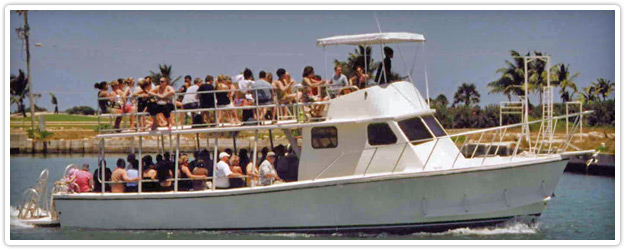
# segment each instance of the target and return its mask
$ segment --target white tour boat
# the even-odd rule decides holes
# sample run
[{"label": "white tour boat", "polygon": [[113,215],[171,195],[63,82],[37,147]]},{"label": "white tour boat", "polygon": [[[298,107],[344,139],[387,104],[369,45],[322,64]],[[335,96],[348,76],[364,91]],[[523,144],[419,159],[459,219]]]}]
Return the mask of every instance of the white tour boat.
[{"label": "white tour boat", "polygon": [[[415,85],[408,81],[398,81],[387,84],[377,84],[323,101],[312,103],[276,104],[246,107],[257,112],[262,108],[285,107],[295,115],[278,115],[275,121],[243,126],[175,127],[171,130],[102,132],[98,136],[103,157],[105,139],[137,137],[140,160],[143,140],[148,137],[169,138],[170,151],[176,156],[180,154],[180,137],[207,134],[207,149],[217,155],[219,148],[217,135],[224,132],[247,131],[255,134],[252,161],[256,160],[258,133],[281,129],[290,142],[299,161],[296,181],[273,185],[196,191],[147,192],[140,190],[145,181],[139,183],[139,192],[131,193],[92,192],[80,193],[58,191],[53,194],[53,207],[61,227],[109,229],[181,229],[326,232],[379,230],[404,232],[496,223],[516,217],[539,216],[545,209],[571,155],[585,153],[590,151],[569,151],[575,129],[560,139],[554,138],[558,120],[571,119],[578,125],[582,113],[553,116],[553,112],[546,112],[543,120],[531,121],[527,119],[526,97],[521,101],[525,114],[521,123],[449,135],[434,116],[434,112]],[[410,33],[376,33],[372,34],[337,36],[318,40],[317,46],[342,45],[379,45],[409,42],[419,44],[425,41],[423,35]],[[303,116],[312,105],[326,105],[323,117],[317,119]],[[245,106],[209,110],[242,110]],[[172,181],[176,184],[181,180],[175,176]],[[103,113],[103,117],[121,115]],[[545,58],[528,58],[526,60],[541,60]],[[176,110],[175,114],[189,112]],[[199,109],[192,112],[207,111]]]}]

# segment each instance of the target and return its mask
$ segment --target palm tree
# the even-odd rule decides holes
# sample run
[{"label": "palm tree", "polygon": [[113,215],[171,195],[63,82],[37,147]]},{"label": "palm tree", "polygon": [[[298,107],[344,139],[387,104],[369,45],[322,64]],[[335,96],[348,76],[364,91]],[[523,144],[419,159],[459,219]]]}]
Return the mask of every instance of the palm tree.
[{"label": "palm tree", "polygon": [[582,92],[578,92],[578,100],[584,103],[591,101],[595,101],[596,99],[596,90],[595,86],[588,86],[584,88]]},{"label": "palm tree", "polygon": [[[523,58],[516,50],[511,50],[510,54],[514,60],[510,61],[506,60],[506,67],[500,68],[496,72],[501,75],[499,79],[487,84],[488,88],[490,89],[489,93],[502,93],[507,96],[508,101],[511,101],[511,95],[524,96],[522,87],[524,82],[524,63]],[[529,52],[525,55],[529,56]]]},{"label": "palm tree", "polygon": [[466,83],[462,83],[462,85],[458,87],[458,89],[454,95],[454,102],[452,106],[455,106],[457,103],[464,102],[465,106],[471,106],[471,105],[479,103],[480,98],[480,94],[477,92],[476,87],[473,83],[470,84]]},{"label": "palm tree", "polygon": [[167,77],[170,81],[170,85],[175,86],[175,84],[181,77],[182,76],[178,76],[176,79],[170,80],[172,79],[171,72],[172,74],[172,65],[160,64],[159,65],[159,73],[156,73],[150,70],[150,74],[154,82],[158,83],[158,79],[162,77]]},{"label": "palm tree", "polygon": [[[573,95],[578,92],[577,85],[574,80],[580,73],[576,73],[571,76],[569,69],[569,65],[559,64],[555,66],[554,75],[554,84],[560,86],[560,92],[563,103],[571,100]],[[572,92],[568,92],[567,89],[568,88],[572,89]]]},{"label": "palm tree", "polygon": [[23,71],[20,68],[18,76],[12,75],[10,77],[10,86],[11,104],[16,104],[19,112],[21,112],[24,117],[26,117],[26,114],[24,106],[24,100],[28,94],[29,90],[28,80],[25,76]]},{"label": "palm tree", "polygon": [[58,102],[56,96],[52,93],[50,91],[51,101],[52,105],[55,105],[54,114],[58,114]]},{"label": "palm tree", "polygon": [[598,80],[597,78],[597,82],[592,82],[592,85],[595,89],[595,94],[598,96],[602,96],[604,101],[615,89],[615,83],[613,83],[609,80],[603,78],[599,78]]}]

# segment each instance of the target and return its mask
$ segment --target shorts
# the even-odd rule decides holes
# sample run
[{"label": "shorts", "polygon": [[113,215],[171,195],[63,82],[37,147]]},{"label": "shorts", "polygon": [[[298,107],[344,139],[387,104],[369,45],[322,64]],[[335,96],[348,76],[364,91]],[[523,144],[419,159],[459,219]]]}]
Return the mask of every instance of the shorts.
[{"label": "shorts", "polygon": [[197,109],[198,107],[198,103],[194,102],[192,103],[183,104],[182,107],[184,109]]},{"label": "shorts", "polygon": [[163,113],[163,114],[165,118],[169,118],[170,117],[170,113],[174,108],[173,104],[169,103],[162,105],[156,104],[158,103],[151,102],[148,107],[148,111],[151,116],[155,116],[159,113]]},{"label": "shorts", "polygon": [[200,107],[203,108],[215,108],[215,106],[214,102],[204,102],[200,101]]},{"label": "shorts", "polygon": [[143,100],[139,100],[138,103],[138,112],[144,112],[146,108],[148,105],[148,101]]},{"label": "shorts", "polygon": [[220,108],[230,108],[234,107],[232,103],[228,103],[228,104],[221,105],[217,105],[219,109]]}]

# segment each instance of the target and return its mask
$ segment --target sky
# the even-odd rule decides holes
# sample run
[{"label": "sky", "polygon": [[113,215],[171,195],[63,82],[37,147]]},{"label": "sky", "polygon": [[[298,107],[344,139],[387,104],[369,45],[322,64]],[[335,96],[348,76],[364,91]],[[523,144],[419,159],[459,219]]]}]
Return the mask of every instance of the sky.
[{"label": "sky", "polygon": [[[256,75],[261,70],[275,73],[278,68],[284,68],[299,81],[304,67],[310,65],[325,78],[331,74],[334,59],[345,60],[356,46],[345,46],[322,48],[316,46],[316,39],[339,35],[379,32],[376,15],[383,32],[407,32],[423,34],[427,41],[423,44],[405,44],[396,49],[393,61],[393,70],[403,75],[412,70],[413,80],[423,95],[426,96],[425,77],[426,71],[430,98],[444,93],[451,102],[455,90],[463,83],[474,83],[481,95],[480,106],[507,100],[501,93],[489,94],[486,85],[499,77],[495,70],[505,66],[505,60],[511,60],[510,49],[521,52],[542,51],[552,56],[552,65],[563,63],[570,65],[570,71],[581,74],[575,80],[580,89],[601,77],[615,82],[615,11],[520,11],[435,11],[429,10],[389,11],[296,11],[292,10],[272,11],[161,11],[86,11],[73,11],[31,11],[28,16],[31,29],[31,71],[35,93],[41,93],[43,97],[36,101],[38,105],[53,111],[49,93],[54,93],[58,99],[61,112],[73,106],[97,106],[95,82],[131,77],[138,78],[158,70],[158,64],[172,65],[172,76],[190,75],[194,78],[220,74],[235,75],[248,66]],[[18,38],[14,29],[23,25],[23,18],[15,13],[10,13],[10,74],[17,74],[19,69],[26,69],[26,58],[23,41]],[[381,60],[379,48],[373,47],[375,61]],[[559,101],[559,93],[554,93],[555,101]],[[538,102],[538,96],[533,96],[532,102]]]}]

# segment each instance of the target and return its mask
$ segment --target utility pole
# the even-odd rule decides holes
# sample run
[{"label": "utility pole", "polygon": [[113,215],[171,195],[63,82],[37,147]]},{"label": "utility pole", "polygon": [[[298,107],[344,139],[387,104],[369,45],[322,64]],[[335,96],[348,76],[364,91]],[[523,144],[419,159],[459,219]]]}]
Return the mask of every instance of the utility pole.
[{"label": "utility pole", "polygon": [[18,29],[18,32],[22,31],[24,36],[25,44],[26,56],[27,78],[28,83],[29,95],[31,110],[31,128],[34,133],[35,129],[35,107],[33,94],[34,90],[30,67],[30,62],[29,39],[29,32],[30,28],[29,27],[27,18],[28,10],[17,11],[18,13],[24,16],[24,26],[22,30]]}]

